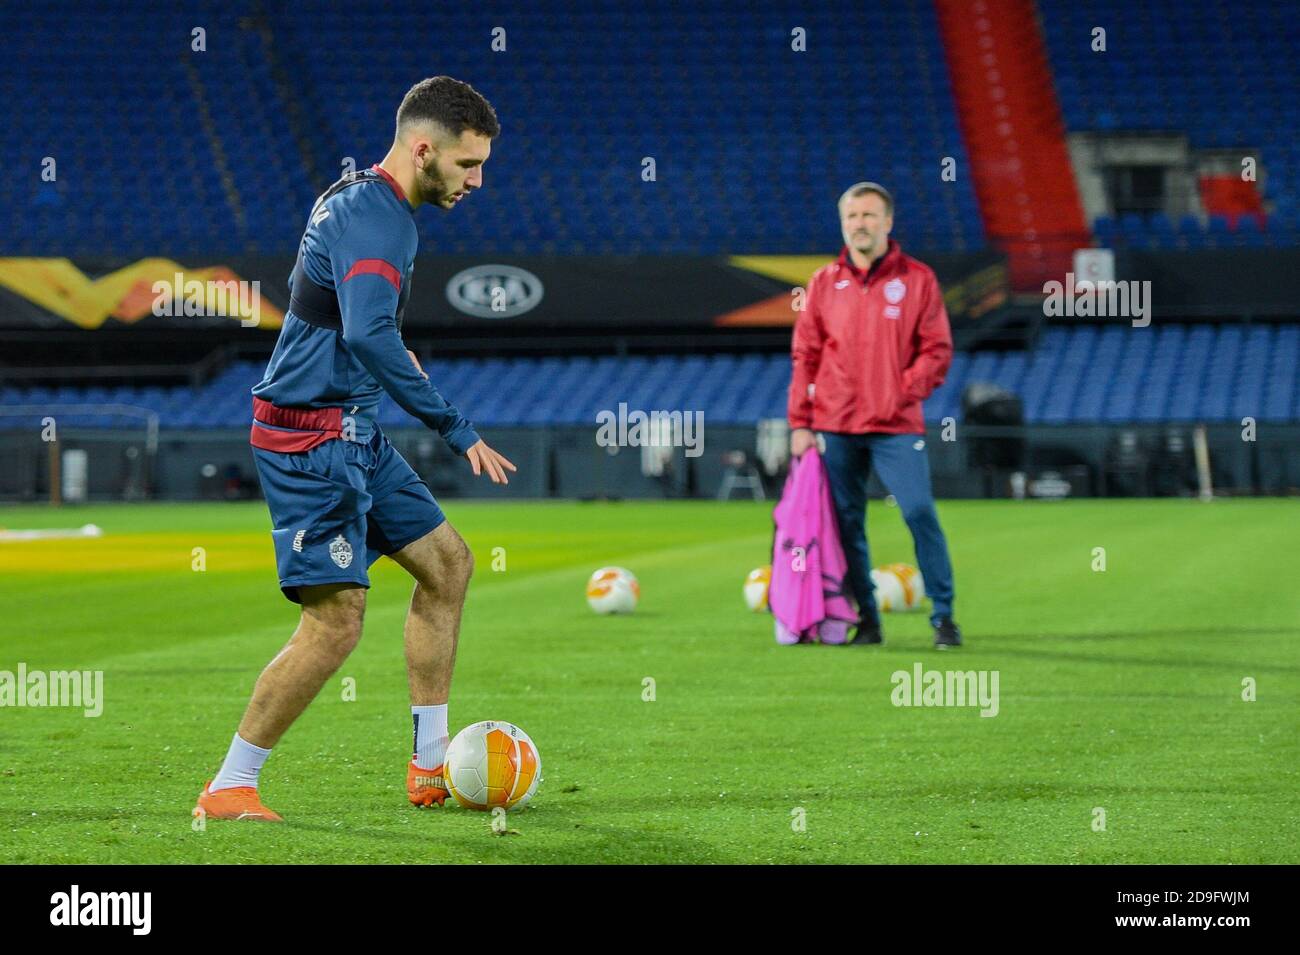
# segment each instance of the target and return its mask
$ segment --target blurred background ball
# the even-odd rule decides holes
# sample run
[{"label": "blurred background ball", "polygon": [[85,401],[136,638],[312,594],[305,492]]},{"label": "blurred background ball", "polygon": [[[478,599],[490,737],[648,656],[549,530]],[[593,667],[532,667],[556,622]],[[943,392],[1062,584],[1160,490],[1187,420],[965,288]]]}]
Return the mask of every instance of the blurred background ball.
[{"label": "blurred background ball", "polygon": [[635,576],[628,570],[618,567],[605,567],[594,572],[588,582],[586,590],[587,601],[592,610],[600,614],[624,614],[633,612],[639,600],[639,584]]},{"label": "blurred background ball", "polygon": [[768,592],[770,583],[771,571],[771,565],[765,565],[751,571],[744,580],[743,591],[745,602],[749,609],[754,612],[765,612],[768,608]]},{"label": "blurred background ball", "polygon": [[893,612],[915,610],[920,606],[925,597],[924,581],[918,569],[904,563],[893,563],[871,571],[871,578],[875,586],[875,597],[879,609],[884,612]]}]

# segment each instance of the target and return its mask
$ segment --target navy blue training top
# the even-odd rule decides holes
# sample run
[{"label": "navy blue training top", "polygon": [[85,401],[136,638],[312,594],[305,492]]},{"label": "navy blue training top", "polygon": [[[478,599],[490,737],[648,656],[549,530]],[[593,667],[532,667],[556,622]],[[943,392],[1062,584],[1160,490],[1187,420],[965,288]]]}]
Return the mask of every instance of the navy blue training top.
[{"label": "navy blue training top", "polygon": [[382,393],[387,392],[403,409],[440,434],[458,455],[480,440],[471,423],[413,366],[400,335],[399,298],[411,279],[419,239],[412,209],[399,185],[376,166],[381,177],[344,188],[315,207],[303,236],[300,250],[305,273],[318,285],[336,290],[343,327],[341,332],[307,323],[289,310],[262,380],[251,393],[280,407],[307,408],[342,406],[344,415],[358,416],[358,436],[368,429],[364,423],[375,418]]}]

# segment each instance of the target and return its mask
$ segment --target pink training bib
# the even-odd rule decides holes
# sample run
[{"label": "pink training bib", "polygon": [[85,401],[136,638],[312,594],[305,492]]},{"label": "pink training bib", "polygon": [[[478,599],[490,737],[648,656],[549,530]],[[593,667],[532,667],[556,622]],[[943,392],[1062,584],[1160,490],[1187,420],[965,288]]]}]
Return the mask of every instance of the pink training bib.
[{"label": "pink training bib", "polygon": [[792,461],[781,499],[773,512],[776,526],[768,601],[774,615],[777,642],[784,644],[803,642],[844,643],[848,628],[859,616],[845,591],[847,564],[839,538],[829,484],[819,452],[814,447]]}]

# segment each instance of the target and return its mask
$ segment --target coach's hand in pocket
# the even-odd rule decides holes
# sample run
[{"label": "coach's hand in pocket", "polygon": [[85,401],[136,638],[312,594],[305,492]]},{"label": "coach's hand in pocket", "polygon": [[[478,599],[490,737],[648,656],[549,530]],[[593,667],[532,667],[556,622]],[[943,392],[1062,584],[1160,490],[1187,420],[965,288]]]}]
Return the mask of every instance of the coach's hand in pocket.
[{"label": "coach's hand in pocket", "polygon": [[484,441],[480,439],[465,452],[475,476],[486,472],[494,484],[509,484],[505,471],[517,472],[517,468],[502,455],[489,447]]}]

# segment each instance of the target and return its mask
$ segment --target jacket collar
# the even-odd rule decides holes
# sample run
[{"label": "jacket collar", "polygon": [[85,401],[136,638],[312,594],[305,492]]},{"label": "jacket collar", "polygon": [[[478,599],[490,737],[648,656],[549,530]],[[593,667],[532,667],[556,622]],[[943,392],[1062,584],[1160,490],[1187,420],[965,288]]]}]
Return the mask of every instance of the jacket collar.
[{"label": "jacket collar", "polygon": [[843,246],[837,261],[839,265],[848,269],[856,281],[864,283],[871,277],[890,274],[905,270],[901,247],[893,238],[889,239],[886,254],[874,262],[869,272],[865,272],[859,268],[852,262],[847,245]]}]

